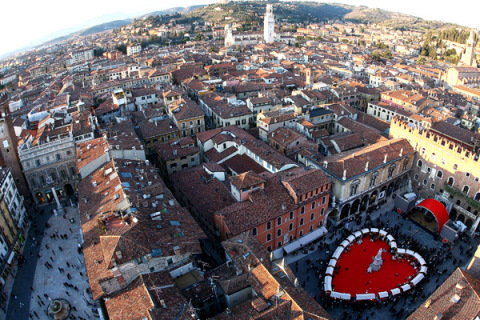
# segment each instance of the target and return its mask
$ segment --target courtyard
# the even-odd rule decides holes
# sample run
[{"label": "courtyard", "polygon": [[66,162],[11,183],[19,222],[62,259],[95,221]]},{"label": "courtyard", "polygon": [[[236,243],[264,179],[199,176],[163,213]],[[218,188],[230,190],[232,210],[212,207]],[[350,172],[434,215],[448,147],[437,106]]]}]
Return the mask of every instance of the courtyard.
[{"label": "courtyard", "polygon": [[[457,240],[453,243],[443,243],[440,238],[413,221],[404,217],[393,211],[381,209],[369,215],[372,218],[365,218],[349,221],[340,227],[330,229],[330,233],[313,245],[294,255],[287,256],[286,260],[296,275],[300,284],[304,288],[336,319],[405,319],[412,312],[458,267],[465,266],[472,256],[479,242],[478,238],[470,239],[466,241]],[[411,249],[424,257],[428,266],[428,272],[423,280],[417,286],[406,292],[394,297],[390,297],[385,300],[359,301],[354,302],[334,299],[324,293],[324,279],[327,266],[336,248],[352,233],[365,227],[371,227],[384,229],[394,236],[399,248]],[[348,286],[348,280],[343,279],[342,287]],[[371,260],[372,256],[370,251],[366,256]],[[354,265],[355,261],[349,261]],[[386,204],[385,207],[392,208]]]}]

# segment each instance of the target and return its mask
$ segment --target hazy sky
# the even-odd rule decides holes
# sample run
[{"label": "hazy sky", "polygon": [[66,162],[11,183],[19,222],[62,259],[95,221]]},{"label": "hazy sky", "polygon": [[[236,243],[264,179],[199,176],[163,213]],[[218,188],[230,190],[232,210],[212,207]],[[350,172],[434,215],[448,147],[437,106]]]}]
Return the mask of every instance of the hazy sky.
[{"label": "hazy sky", "polygon": [[[170,1],[162,0],[158,1],[146,0],[85,0],[78,2],[67,2],[63,0],[48,0],[38,1],[29,0],[25,1],[3,1],[2,6],[2,16],[0,20],[0,38],[2,42],[0,49],[0,54],[6,53],[31,44],[37,40],[59,30],[74,27],[80,25],[85,26],[85,22],[94,20],[104,15],[115,14],[136,15],[178,6],[186,6],[200,4],[207,4],[217,2],[213,0],[184,0]],[[438,20],[456,23],[470,27],[480,28],[480,19],[478,19],[478,7],[473,0],[459,0],[455,1],[437,0],[344,0],[330,1],[326,0],[321,2],[333,2],[357,5],[365,5],[372,8],[380,8],[409,14],[432,20]]]}]

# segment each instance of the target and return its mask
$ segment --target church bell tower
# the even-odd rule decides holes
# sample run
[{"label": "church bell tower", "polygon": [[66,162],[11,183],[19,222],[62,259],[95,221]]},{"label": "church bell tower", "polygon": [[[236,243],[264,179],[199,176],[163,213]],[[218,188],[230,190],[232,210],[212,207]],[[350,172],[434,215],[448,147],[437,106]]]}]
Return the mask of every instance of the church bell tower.
[{"label": "church bell tower", "polygon": [[272,4],[267,4],[266,7],[266,13],[264,19],[264,39],[266,43],[270,43],[274,42],[275,38],[274,32],[275,24],[273,12],[273,8]]}]

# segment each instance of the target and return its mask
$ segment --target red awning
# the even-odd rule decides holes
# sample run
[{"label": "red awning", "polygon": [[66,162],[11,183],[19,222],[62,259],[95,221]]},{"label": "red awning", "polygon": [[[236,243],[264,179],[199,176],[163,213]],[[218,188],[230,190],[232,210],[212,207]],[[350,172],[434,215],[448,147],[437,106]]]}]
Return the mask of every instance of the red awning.
[{"label": "red awning", "polygon": [[445,223],[449,220],[449,216],[447,211],[444,205],[440,202],[434,199],[426,199],[416,206],[418,207],[422,207],[428,210],[433,214],[437,221],[439,226],[439,231],[440,233]]}]

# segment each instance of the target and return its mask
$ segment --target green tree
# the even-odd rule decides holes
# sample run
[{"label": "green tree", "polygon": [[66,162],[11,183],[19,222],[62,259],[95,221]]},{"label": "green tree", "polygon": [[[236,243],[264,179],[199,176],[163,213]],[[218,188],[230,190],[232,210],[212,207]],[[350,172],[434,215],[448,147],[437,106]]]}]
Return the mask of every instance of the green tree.
[{"label": "green tree", "polygon": [[423,56],[421,56],[417,59],[416,63],[419,65],[424,65],[426,62],[426,58]]},{"label": "green tree", "polygon": [[119,44],[121,45],[117,45],[116,48],[116,49],[124,54],[126,54],[126,45],[124,44]]},{"label": "green tree", "polygon": [[99,48],[95,48],[94,51],[94,55],[95,57],[99,57],[103,55],[104,51],[105,52],[103,48],[97,47]]}]

